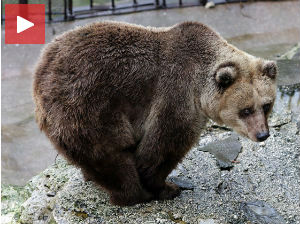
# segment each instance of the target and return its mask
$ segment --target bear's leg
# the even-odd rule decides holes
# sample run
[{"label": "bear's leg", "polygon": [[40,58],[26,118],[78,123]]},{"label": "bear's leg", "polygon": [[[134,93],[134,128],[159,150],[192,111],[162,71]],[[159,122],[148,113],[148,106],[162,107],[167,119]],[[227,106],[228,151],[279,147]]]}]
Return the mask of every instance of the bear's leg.
[{"label": "bear's leg", "polygon": [[[142,164],[142,161],[140,157],[140,164],[138,164],[138,169],[140,176],[142,184],[144,185],[147,190],[154,194],[155,198],[162,200],[172,199],[179,195],[181,191],[179,187],[177,185],[165,181],[168,175],[176,166],[180,160],[165,160],[160,162],[154,163],[147,163],[145,160]],[[145,159],[147,158],[146,156]]]},{"label": "bear's leg", "polygon": [[143,178],[141,178],[143,185],[145,185],[146,189],[153,193],[157,199],[163,200],[172,199],[180,195],[181,190],[180,189],[177,185],[169,182],[165,182],[166,178],[169,174],[176,166],[179,161],[179,160],[176,162],[172,161],[172,162],[167,161],[161,162],[161,163],[144,169],[144,176],[140,176]]},{"label": "bear's leg", "polygon": [[149,191],[155,195],[155,198],[162,199],[172,199],[180,194],[180,189],[177,185],[165,182],[167,176],[177,165],[191,147],[195,140],[195,136],[193,131],[189,130],[188,126],[176,127],[174,122],[171,127],[165,126],[161,129],[155,126],[149,129],[149,133],[142,140],[137,151],[136,156],[137,167],[143,186]]},{"label": "bear's leg", "polygon": [[83,166],[82,167],[83,173],[86,179],[91,180],[102,187],[107,190],[110,195],[110,199],[112,203],[120,206],[133,205],[139,203],[150,201],[154,197],[149,193],[143,189],[138,175],[132,153],[116,151],[117,152],[111,152],[101,159],[93,160]]},{"label": "bear's leg", "polygon": [[[166,101],[159,101],[158,105],[154,105],[147,122],[147,126],[143,137],[138,146],[135,156],[138,171],[143,186],[149,191],[154,194],[155,198],[160,199],[172,199],[180,194],[180,189],[177,185],[166,182],[166,178],[182,159],[192,146],[197,142],[199,135],[198,127],[201,127],[202,123],[198,118],[196,113],[191,113],[194,109],[190,107],[194,105],[189,103],[189,98],[185,99],[186,94],[181,92],[179,96],[174,96],[174,99],[169,97]],[[178,100],[182,100],[179,105]]]}]

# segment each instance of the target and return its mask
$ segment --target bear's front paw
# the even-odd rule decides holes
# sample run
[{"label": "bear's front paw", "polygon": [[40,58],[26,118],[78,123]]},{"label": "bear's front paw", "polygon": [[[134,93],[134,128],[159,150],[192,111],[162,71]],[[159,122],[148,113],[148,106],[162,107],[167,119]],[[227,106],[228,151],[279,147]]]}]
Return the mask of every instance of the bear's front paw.
[{"label": "bear's front paw", "polygon": [[159,199],[162,200],[169,200],[173,199],[178,196],[179,196],[181,192],[180,188],[176,185],[172,183],[166,182],[164,189],[161,190],[158,196]]},{"label": "bear's front paw", "polygon": [[153,195],[143,190],[138,193],[111,193],[110,200],[113,205],[125,206],[129,206],[134,205],[140,203],[145,203],[150,201],[153,199]]}]

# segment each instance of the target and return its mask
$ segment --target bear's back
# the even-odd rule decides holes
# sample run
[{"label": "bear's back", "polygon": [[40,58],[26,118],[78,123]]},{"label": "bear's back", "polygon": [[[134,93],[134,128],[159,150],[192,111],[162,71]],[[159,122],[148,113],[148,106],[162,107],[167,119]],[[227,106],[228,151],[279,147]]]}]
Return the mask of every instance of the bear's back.
[{"label": "bear's back", "polygon": [[[102,111],[109,111],[116,107],[135,111],[144,110],[151,100],[154,94],[154,90],[159,74],[159,50],[160,46],[159,33],[141,27],[118,23],[104,22],[106,23],[96,23],[67,32],[59,36],[45,48],[36,70],[34,80],[34,98],[36,105],[36,116],[41,129],[46,126],[46,120],[48,125],[52,124],[53,132],[59,128],[54,126],[66,127],[71,124],[78,123],[83,124],[90,120],[90,124],[98,122],[91,117],[98,117]],[[128,112],[129,116],[132,112]]]},{"label": "bear's back", "polygon": [[155,33],[141,27],[118,23],[107,22],[103,23],[96,23],[70,31],[58,37],[46,47],[43,54],[36,73],[36,79],[43,78],[55,79],[57,83],[54,87],[61,86],[65,88],[75,85],[78,88],[84,85],[85,81],[97,82],[105,87],[111,85],[120,88],[127,78],[129,78],[133,81],[143,75],[140,70],[152,72],[151,68],[157,68],[159,57],[158,53],[160,44]]}]

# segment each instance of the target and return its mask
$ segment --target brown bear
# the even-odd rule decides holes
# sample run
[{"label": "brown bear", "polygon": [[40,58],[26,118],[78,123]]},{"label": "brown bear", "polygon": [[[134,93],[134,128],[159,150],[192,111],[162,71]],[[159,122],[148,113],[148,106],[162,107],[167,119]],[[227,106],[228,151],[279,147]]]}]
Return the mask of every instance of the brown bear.
[{"label": "brown bear", "polygon": [[201,132],[209,118],[217,122],[231,127],[239,133],[255,141],[264,141],[269,135],[267,120],[275,99],[275,84],[277,68],[274,62],[257,58],[239,50],[226,42],[223,38],[206,26],[197,22],[185,22],[166,28],[152,28],[116,22],[97,22],[62,34],[46,46],[36,69],[34,80],[34,99],[36,106],[36,120],[40,127],[58,150],[62,154],[72,163],[81,168],[85,179],[94,181],[108,192],[112,203],[119,205],[131,205],[156,199],[171,199],[180,194],[179,187],[164,180],[197,141]]}]

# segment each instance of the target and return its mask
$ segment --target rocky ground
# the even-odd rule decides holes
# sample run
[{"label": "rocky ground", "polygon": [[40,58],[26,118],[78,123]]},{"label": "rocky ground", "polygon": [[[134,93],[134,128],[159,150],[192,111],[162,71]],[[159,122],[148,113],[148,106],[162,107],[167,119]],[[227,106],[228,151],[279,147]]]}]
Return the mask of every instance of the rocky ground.
[{"label": "rocky ground", "polygon": [[[109,202],[108,195],[97,187],[91,182],[84,182],[80,170],[70,165],[59,156],[53,165],[34,178],[24,187],[2,186],[2,222],[33,223],[300,223],[299,206],[300,188],[299,173],[300,169],[299,158],[300,149],[299,128],[291,117],[291,113],[279,114],[273,113],[270,120],[271,136],[267,141],[258,144],[236,136],[232,132],[211,123],[202,135],[198,146],[191,150],[184,161],[172,173],[168,179],[172,180],[185,188],[181,195],[173,200],[167,201],[155,201],[130,207],[122,207],[112,206]],[[237,152],[241,151],[240,155],[234,154],[230,151],[224,154],[221,151],[210,153],[211,146],[225,146],[225,150],[232,146]],[[231,166],[222,167],[222,161],[226,163],[226,157],[236,162]]]}]

